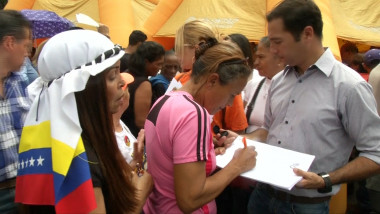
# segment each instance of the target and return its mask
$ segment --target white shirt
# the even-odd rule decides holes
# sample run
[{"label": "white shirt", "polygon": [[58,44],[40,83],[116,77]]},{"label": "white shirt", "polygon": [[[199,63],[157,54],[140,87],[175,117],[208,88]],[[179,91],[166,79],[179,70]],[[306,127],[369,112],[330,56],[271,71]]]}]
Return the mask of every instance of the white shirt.
[{"label": "white shirt", "polygon": [[[120,123],[122,127],[122,131],[120,132],[115,132],[115,134],[118,146],[123,156],[127,162],[128,163],[130,163],[132,160],[133,148],[133,142],[134,144],[137,140],[130,131],[128,127],[120,120]],[[129,140],[129,145],[128,142],[128,138]]]},{"label": "white shirt", "polygon": [[[250,133],[254,131],[263,125],[264,123],[265,107],[269,89],[271,84],[271,80],[267,78],[266,78],[259,92],[252,110],[250,117],[248,121],[248,126],[246,130],[246,133]],[[246,104],[245,111],[246,113],[247,111],[247,107],[250,103],[257,88],[262,79],[266,77],[264,77],[259,75],[255,75],[247,84],[243,91],[244,91],[243,99]]]}]

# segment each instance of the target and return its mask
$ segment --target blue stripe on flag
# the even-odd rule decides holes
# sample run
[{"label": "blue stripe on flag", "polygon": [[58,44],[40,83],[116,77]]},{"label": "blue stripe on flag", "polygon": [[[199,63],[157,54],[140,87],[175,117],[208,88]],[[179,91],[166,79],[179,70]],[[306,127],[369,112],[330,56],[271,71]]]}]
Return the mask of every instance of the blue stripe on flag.
[{"label": "blue stripe on flag", "polygon": [[51,150],[51,148],[41,148],[37,149],[32,149],[25,152],[20,153],[19,156],[18,171],[18,175],[39,174],[51,174],[52,172]]},{"label": "blue stripe on flag", "polygon": [[87,156],[85,152],[84,152],[79,155],[73,159],[72,163],[66,177],[57,173],[54,173],[54,182],[56,197],[56,203],[57,203],[63,198],[69,194],[73,191],[83,183],[88,180],[92,178],[91,177]]}]

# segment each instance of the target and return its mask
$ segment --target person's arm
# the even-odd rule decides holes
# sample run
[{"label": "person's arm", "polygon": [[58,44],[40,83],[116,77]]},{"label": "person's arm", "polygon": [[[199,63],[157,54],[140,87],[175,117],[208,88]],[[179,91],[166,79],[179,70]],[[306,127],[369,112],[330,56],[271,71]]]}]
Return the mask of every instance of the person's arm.
[{"label": "person's arm", "polygon": [[[380,121],[378,116],[376,113],[376,102],[372,94],[372,91],[368,84],[363,81],[358,83],[353,87],[347,90],[344,101],[340,105],[340,111],[344,113],[341,120],[347,132],[356,142],[355,146],[360,152],[360,156],[340,168],[328,173],[332,184],[338,184],[366,178],[376,174],[380,173],[380,165],[368,157],[378,158],[380,154],[378,145],[379,133],[378,128],[380,125]],[[303,177],[303,179],[296,185],[305,188],[320,188],[325,186],[322,178],[316,174],[311,172],[306,172],[299,170],[295,170],[295,173]]]},{"label": "person's arm", "polygon": [[104,200],[104,199],[101,188],[99,187],[93,187],[97,206],[96,209],[90,212],[92,214],[102,214],[106,213],[105,205]]},{"label": "person's arm", "polygon": [[[359,157],[349,162],[344,166],[332,172],[326,172],[329,174],[332,184],[339,184],[352,181],[364,179],[373,175],[380,174],[380,165],[369,159],[364,157]],[[304,177],[300,182],[296,184],[297,187],[309,189],[314,189],[323,188],[325,185],[324,181],[322,177],[313,172],[308,172],[298,169],[294,169],[295,174]]]},{"label": "person's arm", "polygon": [[268,132],[266,129],[262,128],[259,128],[253,132],[243,135],[244,137],[245,135],[248,139],[260,142],[264,142],[264,144],[267,140]]},{"label": "person's arm", "polygon": [[141,129],[144,127],[145,121],[149,112],[151,106],[152,94],[152,90],[151,85],[149,81],[145,81],[140,84],[140,86],[136,89],[134,99],[134,105],[135,123],[137,127]]},{"label": "person's arm", "polygon": [[154,184],[153,180],[151,176],[148,172],[145,171],[143,175],[140,177],[139,178],[135,172],[133,175],[133,182],[135,185],[137,190],[137,194],[136,196],[138,203],[134,213],[139,214],[140,214],[145,204],[146,200],[153,189],[153,184]]},{"label": "person's arm", "polygon": [[194,162],[174,165],[174,179],[176,200],[179,207],[184,213],[190,213],[201,207],[216,198],[231,181],[241,173],[253,168],[256,163],[256,157],[257,153],[255,152],[254,147],[248,147],[245,149],[236,150],[234,157],[227,166],[210,177],[206,177],[205,167],[206,163],[204,161],[200,162]]}]

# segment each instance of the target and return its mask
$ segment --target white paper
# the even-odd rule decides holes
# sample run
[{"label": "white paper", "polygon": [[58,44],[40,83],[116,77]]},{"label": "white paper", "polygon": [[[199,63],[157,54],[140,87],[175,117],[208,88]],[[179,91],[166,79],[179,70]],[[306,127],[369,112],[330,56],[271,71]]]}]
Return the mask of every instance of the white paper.
[{"label": "white paper", "polygon": [[99,27],[99,23],[97,22],[87,15],[81,13],[77,13],[79,14],[76,14],[76,18],[78,23],[84,24],[96,27]]},{"label": "white paper", "polygon": [[[247,146],[254,145],[258,154],[256,158],[256,166],[251,170],[241,174],[241,176],[269,184],[284,189],[291,190],[295,184],[299,182],[303,178],[294,174],[293,168],[298,168],[307,172],[309,168],[315,157],[315,156],[286,149],[250,140],[247,139]],[[244,147],[241,136],[238,136],[231,147],[227,149],[225,154],[216,156],[216,165],[223,168],[230,162],[236,149]]]},{"label": "white paper", "polygon": [[167,90],[166,90],[165,94],[166,94],[174,90],[177,90],[181,88],[182,86],[182,84],[174,78],[173,78],[170,83]]}]

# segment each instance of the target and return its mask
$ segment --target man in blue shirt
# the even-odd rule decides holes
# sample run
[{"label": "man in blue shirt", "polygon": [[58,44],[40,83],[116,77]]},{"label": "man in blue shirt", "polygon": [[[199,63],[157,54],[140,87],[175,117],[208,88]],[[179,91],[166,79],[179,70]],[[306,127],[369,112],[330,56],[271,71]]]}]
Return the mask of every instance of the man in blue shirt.
[{"label": "man in blue shirt", "polygon": [[28,55],[28,51],[31,46],[31,25],[19,12],[11,10],[1,10],[0,13],[0,213],[17,213],[17,208],[14,202],[15,190],[15,179],[17,174],[18,156],[18,147],[25,118],[30,106],[30,102],[25,89],[29,82],[24,72],[13,72],[19,70],[23,64],[25,59]]},{"label": "man in blue shirt", "polygon": [[[248,213],[329,213],[329,199],[340,190],[340,184],[349,181],[363,179],[380,172],[380,118],[376,110],[376,102],[369,84],[355,71],[335,59],[330,49],[322,47],[322,33],[323,25],[321,12],[313,0],[284,0],[267,15],[268,25],[268,34],[271,51],[284,60],[288,66],[274,77],[269,92],[266,106],[264,126],[253,133],[250,137],[267,143],[271,145],[313,155],[315,158],[308,172],[293,168],[295,174],[302,177],[301,181],[289,191],[259,182],[251,196],[248,208]],[[361,152],[358,158],[348,162],[353,146]]]},{"label": "man in blue shirt", "polygon": [[180,69],[180,65],[178,59],[173,50],[170,50],[165,52],[164,63],[162,67],[161,72],[155,76],[150,78],[149,81],[151,82],[152,86],[153,100],[152,104],[153,103],[160,97],[165,94],[166,91],[171,81],[179,70]]}]

